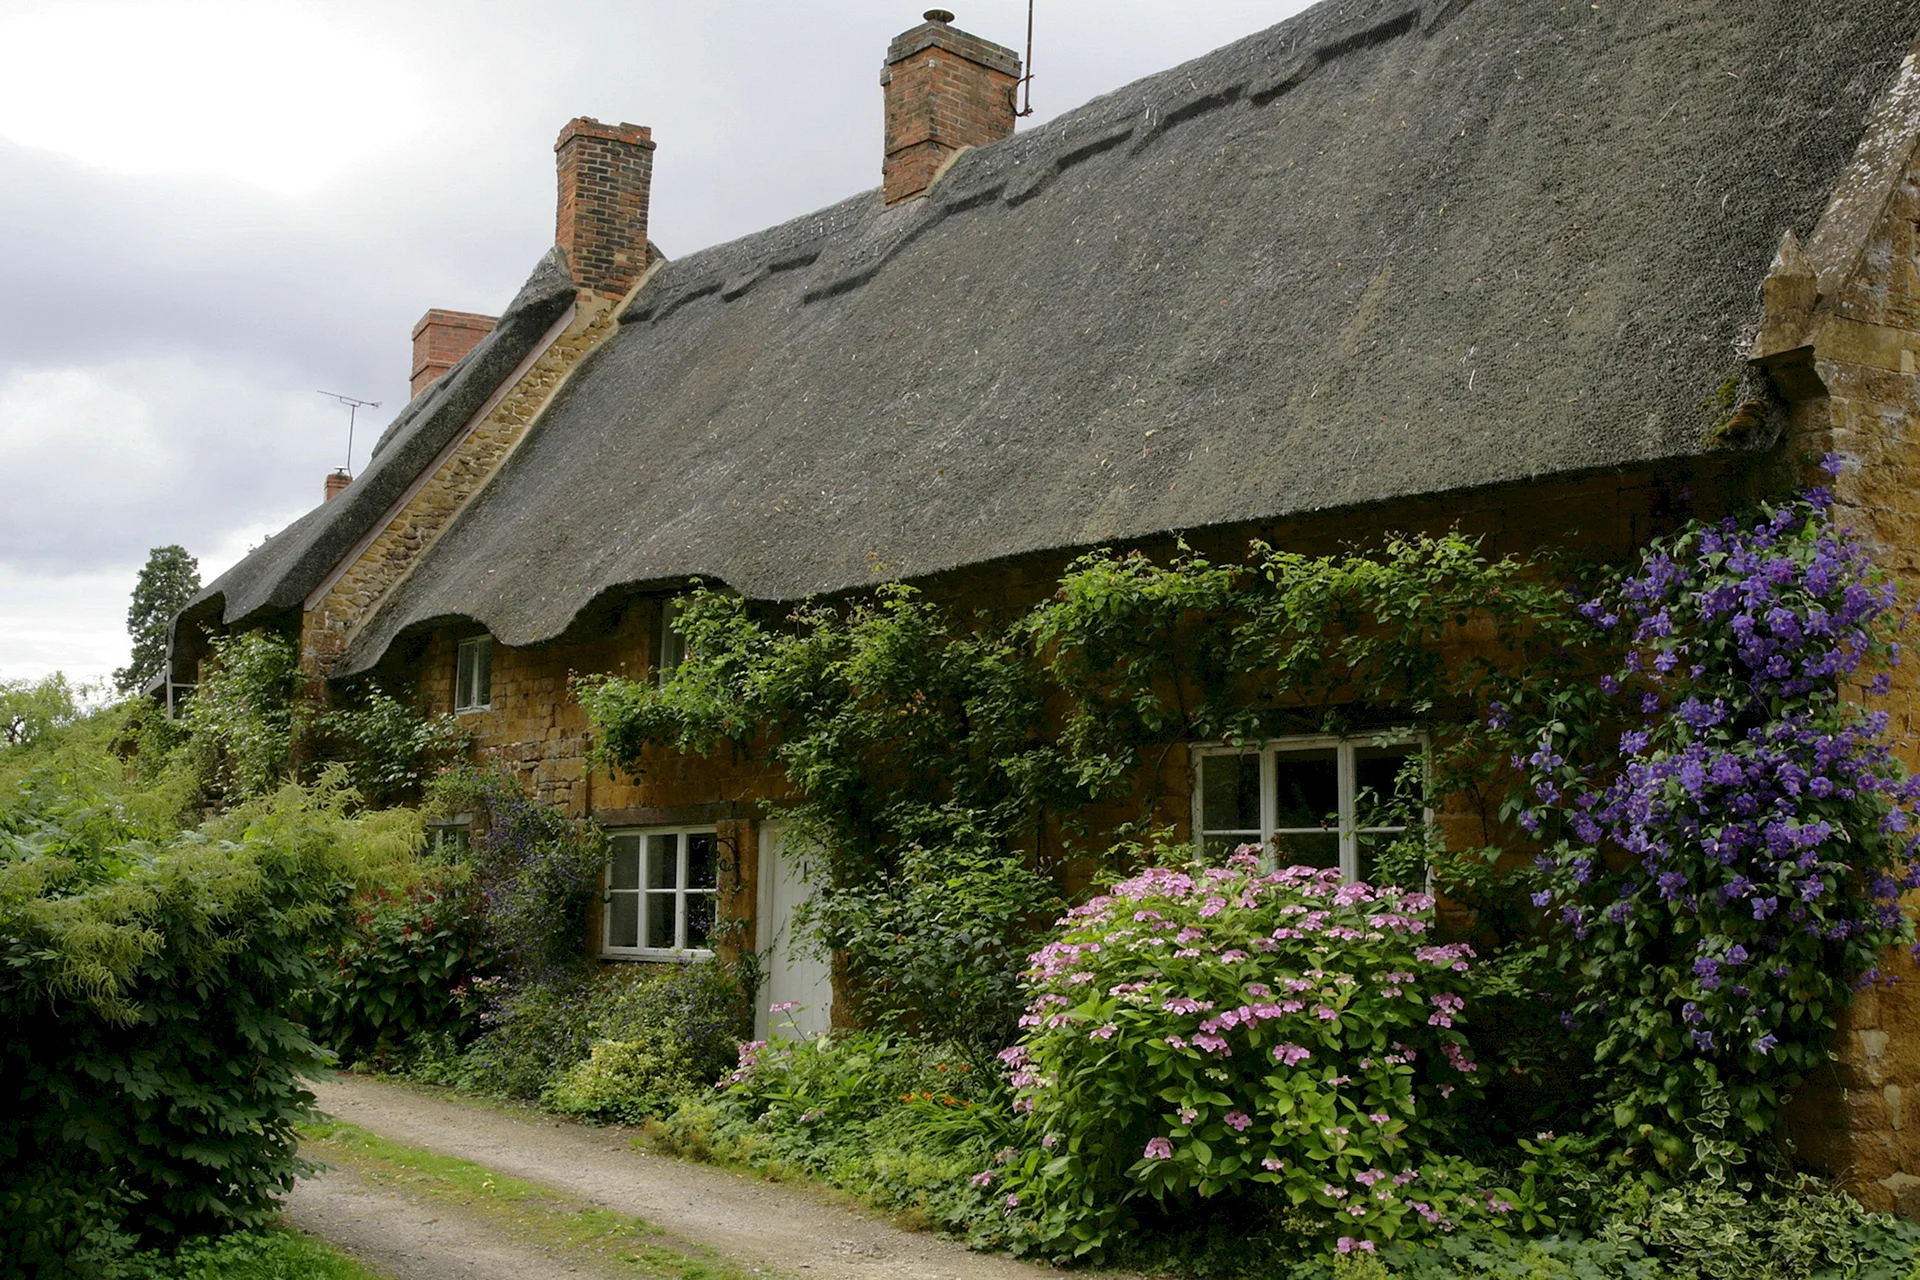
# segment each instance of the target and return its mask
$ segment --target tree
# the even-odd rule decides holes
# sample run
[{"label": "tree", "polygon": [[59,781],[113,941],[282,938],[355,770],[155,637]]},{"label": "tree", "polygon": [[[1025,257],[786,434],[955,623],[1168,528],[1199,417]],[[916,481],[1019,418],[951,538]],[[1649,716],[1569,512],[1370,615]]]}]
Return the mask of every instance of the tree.
[{"label": "tree", "polygon": [[55,673],[38,681],[0,680],[0,749],[30,745],[50,730],[71,723],[79,714],[78,694],[84,691],[75,689],[62,673]]},{"label": "tree", "polygon": [[164,667],[171,620],[200,589],[197,560],[177,544],[152,549],[134,587],[127,616],[128,632],[133,644],[130,665],[115,672],[115,685],[122,694],[136,692]]}]

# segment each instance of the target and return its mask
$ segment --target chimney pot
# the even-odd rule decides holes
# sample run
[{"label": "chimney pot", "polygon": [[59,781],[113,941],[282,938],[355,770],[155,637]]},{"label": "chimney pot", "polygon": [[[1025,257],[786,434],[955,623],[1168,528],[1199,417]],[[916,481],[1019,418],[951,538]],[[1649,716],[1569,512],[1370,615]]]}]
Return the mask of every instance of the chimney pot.
[{"label": "chimney pot", "polygon": [[631,124],[606,125],[590,117],[578,117],[566,124],[555,144],[558,193],[556,216],[556,242],[565,252],[577,287],[584,293],[597,293],[617,299],[623,297],[644,273],[650,257],[648,229],[653,142],[650,128]]},{"label": "chimney pot", "polygon": [[333,470],[327,475],[325,483],[325,501],[331,501],[348,487],[352,481],[352,476],[345,468]]},{"label": "chimney pot", "polygon": [[412,329],[413,365],[411,376],[411,395],[416,396],[444,375],[498,324],[497,317],[435,308],[427,311]]},{"label": "chimney pot", "polygon": [[1016,120],[1015,92],[1021,76],[1021,58],[1013,51],[951,26],[952,12],[934,8],[924,13],[925,22],[891,41],[881,81],[885,99],[884,200],[890,205],[925,192],[948,159],[960,149],[989,144],[1013,134]]}]

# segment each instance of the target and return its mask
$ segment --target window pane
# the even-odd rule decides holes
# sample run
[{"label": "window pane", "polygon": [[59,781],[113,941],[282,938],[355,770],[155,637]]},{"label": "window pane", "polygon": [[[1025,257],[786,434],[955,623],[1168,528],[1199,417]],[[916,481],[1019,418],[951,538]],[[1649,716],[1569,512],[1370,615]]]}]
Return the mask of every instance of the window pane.
[{"label": "window pane", "polygon": [[1404,797],[1397,795],[1401,772],[1409,760],[1417,756],[1419,749],[1411,744],[1380,747],[1360,747],[1355,749],[1356,793],[1355,824],[1357,828],[1378,827],[1403,827],[1413,820],[1420,807],[1418,777],[1408,777]]},{"label": "window pane", "polygon": [[644,945],[651,948],[672,949],[676,946],[675,931],[675,906],[678,894],[668,893],[646,893],[646,940]]},{"label": "window pane", "polygon": [[1323,750],[1279,753],[1276,760],[1277,804],[1275,826],[1282,829],[1323,827],[1330,830],[1337,829],[1339,805],[1337,752],[1330,748]]},{"label": "window pane", "polygon": [[474,706],[489,706],[491,701],[491,653],[492,643],[490,639],[484,639],[473,644],[475,670],[474,679]]},{"label": "window pane", "polygon": [[1358,878],[1374,885],[1397,885],[1408,890],[1424,890],[1428,874],[1425,859],[1416,842],[1401,848],[1394,848],[1396,843],[1407,838],[1395,833],[1385,833],[1375,836],[1361,836],[1357,838]]},{"label": "window pane", "polygon": [[614,890],[637,889],[640,884],[640,839],[635,836],[616,836],[611,839],[611,861],[609,887]]},{"label": "window pane", "polygon": [[456,691],[455,704],[456,708],[466,708],[473,705],[472,692],[473,679],[468,647],[462,645],[458,651],[456,679]]},{"label": "window pane", "polygon": [[1240,846],[1246,844],[1259,845],[1258,833],[1206,834],[1201,841],[1201,847],[1204,859],[1212,864],[1222,862]]},{"label": "window pane", "polygon": [[1260,758],[1258,754],[1203,756],[1200,761],[1202,798],[1202,827],[1208,831],[1258,831],[1261,825],[1259,796],[1260,774]]},{"label": "window pane", "polygon": [[712,833],[692,833],[687,838],[688,848],[687,887],[691,889],[713,889],[716,885],[716,836]]},{"label": "window pane", "polygon": [[1281,867],[1300,865],[1317,868],[1337,868],[1339,864],[1339,836],[1335,833],[1280,833],[1273,838],[1277,853],[1277,864]]},{"label": "window pane", "polygon": [[678,887],[678,848],[679,836],[675,834],[648,835],[647,887],[651,889],[669,889]]},{"label": "window pane", "polygon": [[608,906],[608,925],[607,942],[610,947],[632,948],[638,945],[639,905],[639,895],[634,893],[616,893],[611,896]]},{"label": "window pane", "polygon": [[686,947],[704,949],[708,947],[714,921],[716,898],[711,893],[691,893],[686,896],[687,932]]}]

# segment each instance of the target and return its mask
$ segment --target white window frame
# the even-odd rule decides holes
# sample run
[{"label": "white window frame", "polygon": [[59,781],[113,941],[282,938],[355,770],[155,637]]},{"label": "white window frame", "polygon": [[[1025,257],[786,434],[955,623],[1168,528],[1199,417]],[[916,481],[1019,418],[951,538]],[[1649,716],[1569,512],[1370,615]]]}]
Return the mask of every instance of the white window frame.
[{"label": "white window frame", "polygon": [[[491,636],[479,636],[459,641],[456,650],[456,664],[454,690],[454,708],[456,715],[491,710],[492,675],[491,664],[493,641]],[[478,682],[473,672],[476,668],[484,670],[486,678],[486,695],[484,699],[462,701],[472,697],[473,685]]]},{"label": "white window frame", "polygon": [[465,856],[472,848],[472,813],[460,813],[450,818],[429,820],[425,825],[429,851],[436,855],[445,856],[451,849],[456,857]]},{"label": "white window frame", "polygon": [[[623,828],[608,832],[609,839],[642,837],[636,889],[613,889],[611,857],[602,874],[602,928],[600,934],[600,955],[610,958],[664,961],[689,961],[712,956],[711,948],[686,947],[688,897],[705,896],[712,899],[714,912],[711,930],[719,929],[718,894],[720,850],[717,829],[711,825]],[[637,897],[638,938],[645,938],[647,896],[668,892],[674,894],[674,948],[615,946],[611,940],[614,914],[612,908],[615,894]],[[650,841],[644,837],[677,835],[675,885],[672,890],[649,890],[648,861],[653,855]],[[714,839],[715,885],[710,889],[689,888],[687,884],[690,847],[688,836],[705,835]]]},{"label": "white window frame", "polygon": [[655,683],[664,684],[675,669],[685,661],[687,649],[686,639],[677,626],[685,601],[685,597],[670,597],[660,601],[659,622],[655,638]]},{"label": "white window frame", "polygon": [[[1355,811],[1358,789],[1355,751],[1373,747],[1413,747],[1427,766],[1432,748],[1428,736],[1415,730],[1390,730],[1362,735],[1295,735],[1246,744],[1206,743],[1190,749],[1191,827],[1195,849],[1204,851],[1208,834],[1241,834],[1233,832],[1210,832],[1204,825],[1204,797],[1201,781],[1202,760],[1211,757],[1237,757],[1258,754],[1260,758],[1260,831],[1242,842],[1259,844],[1269,868],[1277,862],[1272,843],[1276,834],[1296,831],[1277,832],[1277,760],[1284,754],[1335,749],[1337,765],[1339,868],[1343,881],[1359,879],[1359,836],[1366,834],[1387,834],[1406,830],[1399,827],[1357,828]],[[1432,809],[1423,808],[1423,823],[1432,825]]]}]

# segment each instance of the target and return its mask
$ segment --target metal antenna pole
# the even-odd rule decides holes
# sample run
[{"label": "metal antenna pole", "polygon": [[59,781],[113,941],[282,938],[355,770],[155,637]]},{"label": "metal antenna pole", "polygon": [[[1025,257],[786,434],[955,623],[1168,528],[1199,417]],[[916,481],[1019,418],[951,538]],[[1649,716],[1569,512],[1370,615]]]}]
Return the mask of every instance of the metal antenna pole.
[{"label": "metal antenna pole", "polygon": [[320,390],[315,393],[331,397],[348,407],[350,411],[347,461],[344,470],[351,476],[351,462],[353,454],[353,439],[358,407],[380,408],[381,402],[359,399],[342,394]]},{"label": "metal antenna pole", "polygon": [[1034,17],[1034,0],[1029,0],[1029,12],[1028,17],[1025,74],[1022,81],[1024,88],[1025,99],[1023,108],[1016,113],[1019,118],[1033,115],[1031,99]]}]

